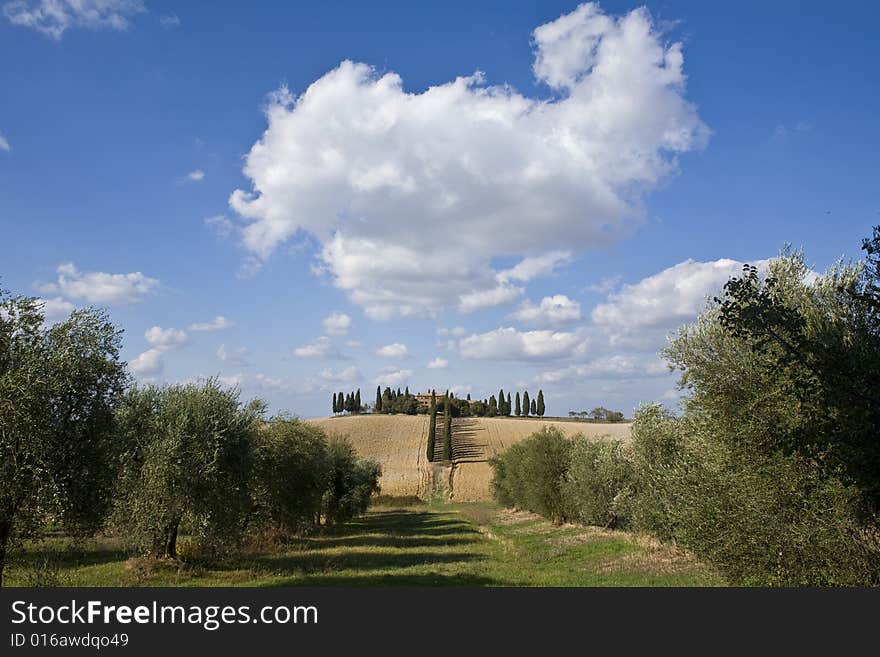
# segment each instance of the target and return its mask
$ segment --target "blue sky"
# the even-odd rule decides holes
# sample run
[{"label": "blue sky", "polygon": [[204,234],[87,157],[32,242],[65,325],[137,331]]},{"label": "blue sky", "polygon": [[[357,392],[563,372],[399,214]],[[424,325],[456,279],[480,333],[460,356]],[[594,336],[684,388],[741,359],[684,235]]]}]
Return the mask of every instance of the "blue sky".
[{"label": "blue sky", "polygon": [[570,2],[316,3],[185,3],[127,0],[78,3],[0,2],[0,225],[3,287],[45,298],[52,317],[90,303],[106,307],[125,331],[125,356],[139,380],[174,382],[214,374],[303,417],[327,414],[331,391],[359,388],[369,400],[378,383],[417,389],[449,387],[482,398],[503,389],[545,390],[549,415],[604,405],[629,412],[641,401],[676,403],[675,381],[655,355],[671,329],[694,318],[704,299],[744,263],[771,258],[787,242],[803,247],[811,266],[821,271],[839,257],[858,258],[860,241],[880,219],[877,4],[671,2],[582,5]]}]

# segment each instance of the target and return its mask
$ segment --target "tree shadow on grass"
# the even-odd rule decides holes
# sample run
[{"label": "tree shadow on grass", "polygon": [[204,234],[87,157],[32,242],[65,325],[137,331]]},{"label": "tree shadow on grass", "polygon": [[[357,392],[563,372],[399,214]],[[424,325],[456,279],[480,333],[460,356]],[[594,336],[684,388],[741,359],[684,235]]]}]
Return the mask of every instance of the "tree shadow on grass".
[{"label": "tree shadow on grass", "polygon": [[391,586],[412,587],[437,587],[446,586],[469,587],[499,586],[504,584],[487,577],[465,573],[449,574],[434,573],[422,574],[399,573],[401,574],[347,575],[342,576],[329,574],[298,576],[276,582],[271,586],[318,586],[361,587],[387,587]]},{"label": "tree shadow on grass", "polygon": [[415,552],[368,550],[357,551],[347,550],[340,552],[304,551],[299,553],[289,553],[260,556],[251,563],[251,568],[278,574],[304,574],[351,570],[360,571],[400,569],[433,564],[450,564],[476,561],[483,559],[482,555],[463,552]]},{"label": "tree shadow on grass", "polygon": [[95,545],[90,542],[80,545],[61,544],[57,541],[49,541],[42,543],[34,543],[27,546],[25,550],[17,550],[12,553],[9,562],[10,567],[16,569],[34,569],[43,568],[48,564],[55,567],[72,568],[100,565],[124,560],[130,555],[121,548],[99,545]]}]

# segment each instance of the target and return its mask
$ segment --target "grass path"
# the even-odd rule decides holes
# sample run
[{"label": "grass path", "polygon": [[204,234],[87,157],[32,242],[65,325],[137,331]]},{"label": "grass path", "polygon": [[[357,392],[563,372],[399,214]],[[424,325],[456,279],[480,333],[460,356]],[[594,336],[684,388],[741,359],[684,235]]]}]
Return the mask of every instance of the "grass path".
[{"label": "grass path", "polygon": [[109,541],[92,541],[75,551],[65,546],[65,539],[53,539],[35,545],[15,560],[8,574],[9,585],[92,585],[121,586],[144,585],[187,586],[241,585],[262,586],[624,586],[692,586],[721,584],[720,580],[684,554],[628,534],[574,526],[555,526],[534,515],[503,510],[489,504],[393,504],[376,506],[366,516],[328,533],[300,540],[271,553],[248,555],[225,563],[145,563],[140,560],[130,560]]}]

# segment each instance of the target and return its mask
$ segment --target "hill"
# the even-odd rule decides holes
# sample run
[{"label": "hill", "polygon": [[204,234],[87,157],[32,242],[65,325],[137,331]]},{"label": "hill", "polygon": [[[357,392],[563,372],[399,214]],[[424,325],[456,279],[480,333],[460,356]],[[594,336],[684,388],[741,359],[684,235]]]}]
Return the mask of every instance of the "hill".
[{"label": "hill", "polygon": [[360,455],[376,459],[383,466],[382,494],[394,496],[418,496],[426,500],[439,492],[455,502],[490,501],[491,466],[488,461],[509,446],[527,437],[544,426],[554,426],[570,437],[580,433],[589,436],[609,436],[624,440],[630,438],[630,425],[626,423],[609,424],[534,418],[459,418],[454,420],[453,435],[456,456],[451,465],[428,462],[425,456],[429,418],[425,415],[357,415],[311,419],[307,421],[323,428],[329,435],[347,435]]}]

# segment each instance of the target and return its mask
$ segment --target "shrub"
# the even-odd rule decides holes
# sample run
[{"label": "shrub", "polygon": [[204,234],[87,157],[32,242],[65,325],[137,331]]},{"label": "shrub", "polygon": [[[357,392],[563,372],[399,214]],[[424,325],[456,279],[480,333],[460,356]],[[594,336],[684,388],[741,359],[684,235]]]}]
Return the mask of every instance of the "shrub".
[{"label": "shrub", "polygon": [[256,475],[253,488],[256,514],[260,522],[272,525],[283,533],[295,533],[319,523],[323,497],[330,475],[330,464],[325,435],[319,428],[296,419],[281,417],[273,420],[261,431],[258,439]]},{"label": "shrub", "polygon": [[381,467],[375,460],[357,457],[351,444],[346,438],[332,437],[328,445],[328,459],[329,467],[328,484],[322,499],[322,514],[327,525],[348,521],[355,516],[365,513],[369,505],[371,494],[380,492],[379,479],[381,475]]},{"label": "shrub", "polygon": [[579,435],[572,440],[569,466],[562,485],[562,489],[567,519],[608,528],[620,528],[626,524],[629,511],[629,501],[634,481],[634,470],[632,462],[624,452],[623,442],[613,440],[589,438]]},{"label": "shrub", "polygon": [[528,438],[512,446],[491,462],[494,470],[492,486],[496,499],[502,504],[516,506],[545,516],[555,521],[562,521],[566,516],[562,488],[563,478],[569,466],[571,444],[560,430],[554,427],[545,427]]}]

